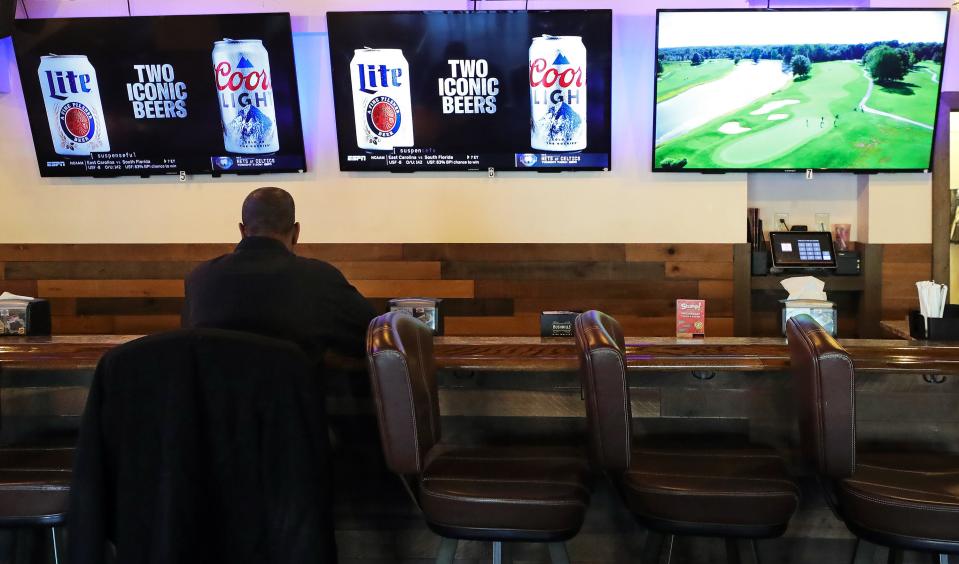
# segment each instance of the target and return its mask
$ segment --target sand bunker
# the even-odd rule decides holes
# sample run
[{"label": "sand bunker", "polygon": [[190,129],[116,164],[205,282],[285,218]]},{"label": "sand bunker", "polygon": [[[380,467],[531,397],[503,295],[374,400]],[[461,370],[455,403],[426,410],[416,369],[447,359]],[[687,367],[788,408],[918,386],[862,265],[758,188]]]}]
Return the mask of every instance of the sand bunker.
[{"label": "sand bunker", "polygon": [[800,103],[800,100],[789,99],[791,100],[783,100],[768,102],[758,109],[750,112],[750,115],[763,115],[786,106]]},{"label": "sand bunker", "polygon": [[790,116],[787,114],[772,114],[767,117],[767,120],[771,121],[775,121],[784,120],[788,118]]},{"label": "sand bunker", "polygon": [[730,135],[742,133],[746,132],[751,131],[751,129],[742,127],[738,122],[732,121],[723,124],[718,130],[719,132]]}]

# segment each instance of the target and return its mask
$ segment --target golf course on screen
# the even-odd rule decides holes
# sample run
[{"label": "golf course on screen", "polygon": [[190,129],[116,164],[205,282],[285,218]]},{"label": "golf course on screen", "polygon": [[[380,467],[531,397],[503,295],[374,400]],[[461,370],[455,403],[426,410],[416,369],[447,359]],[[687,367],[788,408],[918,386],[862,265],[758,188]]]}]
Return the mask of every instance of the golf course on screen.
[{"label": "golf course on screen", "polygon": [[[728,44],[659,47],[656,64],[656,114],[654,168],[658,170],[763,169],[923,170],[929,167],[944,52],[943,42],[890,39],[869,42]],[[741,42],[743,33],[730,33]]]}]

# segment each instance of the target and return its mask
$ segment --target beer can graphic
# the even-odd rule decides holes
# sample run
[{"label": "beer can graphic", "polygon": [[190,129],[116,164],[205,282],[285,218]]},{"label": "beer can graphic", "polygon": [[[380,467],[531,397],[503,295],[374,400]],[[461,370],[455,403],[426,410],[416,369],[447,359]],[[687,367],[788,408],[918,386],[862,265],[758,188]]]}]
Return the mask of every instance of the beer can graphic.
[{"label": "beer can graphic", "polygon": [[95,70],[86,55],[49,55],[41,57],[38,73],[54,149],[57,154],[67,156],[89,156],[95,152],[110,152],[110,147]]},{"label": "beer can graphic", "polygon": [[358,148],[367,150],[388,151],[396,147],[410,147],[414,145],[413,121],[410,87],[409,65],[400,49],[378,49],[364,48],[355,50],[351,65],[355,125]]},{"label": "beer can graphic", "polygon": [[279,138],[277,128],[274,95],[268,54],[261,40],[251,39],[237,40],[225,39],[214,43],[212,55],[215,80],[220,108],[224,147],[227,152],[242,154],[256,154],[273,153],[279,151]]},{"label": "beer can graphic", "polygon": [[587,144],[587,67],[586,50],[580,36],[558,36],[544,35],[533,39],[529,52],[529,72],[531,111],[531,147],[536,150],[547,151],[583,151]]}]

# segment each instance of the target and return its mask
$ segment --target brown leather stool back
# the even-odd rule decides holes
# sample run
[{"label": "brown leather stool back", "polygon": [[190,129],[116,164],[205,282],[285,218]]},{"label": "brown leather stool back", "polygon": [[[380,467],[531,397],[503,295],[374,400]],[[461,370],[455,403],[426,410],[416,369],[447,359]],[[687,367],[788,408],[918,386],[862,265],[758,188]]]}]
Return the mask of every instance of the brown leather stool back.
[{"label": "brown leather stool back", "polygon": [[383,450],[388,467],[395,473],[406,475],[419,474],[423,471],[426,454],[440,439],[441,435],[437,384],[433,356],[433,336],[429,328],[405,312],[392,312],[377,317],[371,322],[367,338],[367,352]]},{"label": "brown leather stool back", "polygon": [[593,310],[583,313],[576,318],[575,332],[580,358],[580,375],[585,395],[591,458],[601,468],[612,471],[624,471],[629,469],[632,437],[631,426],[631,410],[624,351],[625,345],[622,328],[616,320],[601,312]]},{"label": "brown leather stool back", "polygon": [[801,440],[805,459],[815,464],[819,474],[839,480],[851,476],[855,470],[855,391],[854,370],[851,358],[832,336],[809,315],[799,315],[787,320],[787,335],[789,343],[792,370],[799,404],[798,408]]}]

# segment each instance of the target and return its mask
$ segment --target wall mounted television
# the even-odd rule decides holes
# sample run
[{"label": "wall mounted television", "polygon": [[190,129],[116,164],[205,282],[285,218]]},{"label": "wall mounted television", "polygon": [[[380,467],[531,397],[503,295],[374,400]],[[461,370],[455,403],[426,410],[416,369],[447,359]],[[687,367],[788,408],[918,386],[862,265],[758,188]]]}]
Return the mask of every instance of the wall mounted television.
[{"label": "wall mounted television", "polygon": [[330,12],[328,16],[335,114],[341,171],[530,170],[536,171],[603,170],[610,169],[611,54],[612,10],[545,10],[525,11]]},{"label": "wall mounted television", "polygon": [[653,170],[666,172],[783,171],[806,170],[846,172],[913,172],[930,170],[949,17],[949,9],[864,9],[658,10],[655,61],[655,100]]},{"label": "wall mounted television", "polygon": [[16,20],[14,42],[18,66],[41,177],[149,175],[187,173],[207,174],[281,172],[302,172],[306,167],[289,16],[286,12],[257,14]]}]

